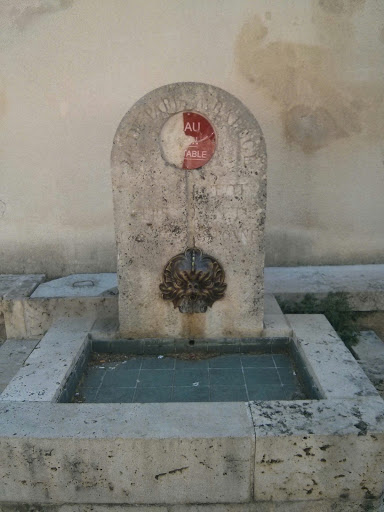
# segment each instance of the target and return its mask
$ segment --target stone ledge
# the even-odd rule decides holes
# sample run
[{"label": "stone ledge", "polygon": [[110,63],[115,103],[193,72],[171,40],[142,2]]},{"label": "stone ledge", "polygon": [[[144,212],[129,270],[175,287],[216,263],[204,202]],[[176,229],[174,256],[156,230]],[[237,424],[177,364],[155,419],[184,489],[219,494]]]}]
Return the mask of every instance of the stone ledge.
[{"label": "stone ledge", "polygon": [[113,296],[118,294],[117,285],[117,277],[115,273],[98,273],[96,274],[74,274],[64,277],[56,279],[40,284],[32,294],[30,298],[50,298],[73,297],[86,297]]},{"label": "stone ledge", "polygon": [[88,332],[95,318],[87,318],[61,319],[57,321],[39,343],[0,396],[0,401],[52,401],[58,398],[60,391],[65,385],[68,377],[77,361],[83,353],[88,343]]},{"label": "stone ledge", "polygon": [[99,296],[97,297],[74,297],[52,298],[31,298],[8,300],[3,300],[3,310],[7,336],[8,339],[41,339],[56,320],[62,317],[73,318],[77,318],[85,316],[90,316],[101,317],[107,315],[117,316],[118,300],[118,296]]},{"label": "stone ledge", "polygon": [[254,431],[248,407],[243,403],[188,404],[71,404],[1,402],[0,408],[3,425],[0,438],[1,450],[8,455],[0,460],[2,478],[0,482],[0,495],[3,502],[50,503],[122,503],[126,504],[227,503],[239,503],[252,501],[253,469],[255,444]]},{"label": "stone ledge", "polygon": [[14,299],[24,297],[29,297],[33,292],[45,279],[45,274],[0,274],[0,299]]},{"label": "stone ledge", "polygon": [[[382,500],[361,500],[353,502],[349,500],[340,499],[338,500],[311,500],[288,502],[269,502],[226,504],[173,505],[156,505],[152,506],[128,505],[95,505],[91,504],[75,505],[54,505],[44,504],[44,512],[364,512],[378,512],[383,510],[380,506]],[[18,505],[7,504],[0,507],[0,512],[37,512],[35,505],[24,504]]]},{"label": "stone ledge", "polygon": [[384,402],[380,397],[362,398],[363,399],[284,402],[253,402],[251,406],[256,435],[255,486],[255,500],[273,500],[280,501],[331,498],[344,498],[354,500],[369,498],[378,499],[382,493],[384,476]]},{"label": "stone ledge", "polygon": [[293,267],[265,267],[265,292],[280,296],[283,300],[294,301],[301,300],[308,292],[318,298],[323,298],[330,292],[346,292],[351,309],[358,311],[384,311],[384,264],[378,265],[319,266]]},{"label": "stone ledge", "polygon": [[7,340],[0,348],[0,394],[17,372],[23,364],[37,344],[39,340]]},{"label": "stone ledge", "polygon": [[325,398],[353,398],[363,396],[378,396],[378,392],[339,337],[324,315],[315,314],[311,315],[285,315],[293,331],[293,340],[302,359],[320,391]]}]

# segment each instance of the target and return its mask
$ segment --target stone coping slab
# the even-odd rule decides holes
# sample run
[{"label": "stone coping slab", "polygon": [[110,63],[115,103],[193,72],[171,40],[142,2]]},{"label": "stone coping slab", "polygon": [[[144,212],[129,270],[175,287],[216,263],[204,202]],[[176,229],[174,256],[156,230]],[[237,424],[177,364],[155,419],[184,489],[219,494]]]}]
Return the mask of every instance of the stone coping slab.
[{"label": "stone coping slab", "polygon": [[252,501],[253,471],[255,443],[253,427],[248,406],[243,403],[216,404],[215,408],[208,404],[189,404],[182,407],[178,404],[91,404],[9,403],[3,402],[0,407],[2,421],[1,438],[1,451],[8,455],[0,459],[0,495],[3,502],[56,503],[129,503],[137,504],[166,503],[239,503]]},{"label": "stone coping slab", "polygon": [[98,273],[94,274],[75,274],[49,281],[39,285],[36,290],[32,293],[31,298],[84,297],[91,297],[117,295],[117,275],[114,273]]},{"label": "stone coping slab", "polygon": [[323,396],[327,398],[350,398],[362,396],[377,396],[378,392],[339,337],[324,315],[314,314],[312,315],[285,315],[293,331],[293,341],[303,361]]},{"label": "stone coping slab", "polygon": [[309,292],[319,298],[326,296],[330,292],[346,292],[350,307],[357,311],[367,311],[384,310],[384,264],[375,265],[316,266],[298,267],[265,267],[265,291],[278,296],[285,300],[300,300]]},{"label": "stone coping slab", "polygon": [[0,274],[0,299],[14,299],[22,297],[29,297],[34,290],[45,280],[45,274]]},{"label": "stone coping slab", "polygon": [[23,364],[37,344],[39,340],[6,340],[4,344],[0,348],[0,394]]},{"label": "stone coping slab", "polygon": [[75,318],[70,320],[66,319],[59,319],[38,344],[31,354],[0,396],[0,400],[15,401],[54,401],[59,395],[61,390],[64,386],[69,375],[88,344],[88,332],[95,318]]},{"label": "stone coping slab", "polygon": [[255,427],[256,443],[255,478],[255,499],[282,501],[296,499],[320,499],[325,496],[331,498],[357,499],[362,498],[379,498],[383,490],[384,470],[384,403],[379,396],[361,399],[349,400],[323,400],[318,402],[308,401],[286,403],[282,402],[255,402],[250,404]]}]

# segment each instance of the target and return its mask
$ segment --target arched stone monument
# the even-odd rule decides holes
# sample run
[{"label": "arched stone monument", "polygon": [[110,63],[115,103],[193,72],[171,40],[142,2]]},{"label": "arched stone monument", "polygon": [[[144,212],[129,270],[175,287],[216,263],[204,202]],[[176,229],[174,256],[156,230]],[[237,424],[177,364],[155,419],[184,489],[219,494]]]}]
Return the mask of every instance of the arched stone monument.
[{"label": "arched stone monument", "polygon": [[255,118],[238,99],[221,89],[201,83],[177,83],[161,87],[147,94],[132,107],[121,121],[114,139],[112,154],[112,175],[115,223],[118,255],[120,337],[139,338],[202,338],[211,339],[255,337],[263,330],[264,289],[263,284],[264,256],[264,233],[266,198],[266,149],[262,132]]}]

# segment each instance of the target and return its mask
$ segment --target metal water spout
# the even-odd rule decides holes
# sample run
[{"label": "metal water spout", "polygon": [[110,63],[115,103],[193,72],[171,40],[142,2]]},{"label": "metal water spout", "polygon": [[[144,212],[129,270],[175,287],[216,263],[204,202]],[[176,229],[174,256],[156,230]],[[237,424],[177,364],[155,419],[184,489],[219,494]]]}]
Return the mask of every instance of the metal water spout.
[{"label": "metal water spout", "polygon": [[225,274],[223,269],[219,262],[214,258],[204,253],[200,249],[193,247],[171,258],[166,265],[163,272],[163,281],[160,285],[160,289],[163,299],[173,301],[174,308],[178,308],[181,313],[205,313],[208,307],[212,307],[213,303],[223,297],[227,286],[225,282]]}]

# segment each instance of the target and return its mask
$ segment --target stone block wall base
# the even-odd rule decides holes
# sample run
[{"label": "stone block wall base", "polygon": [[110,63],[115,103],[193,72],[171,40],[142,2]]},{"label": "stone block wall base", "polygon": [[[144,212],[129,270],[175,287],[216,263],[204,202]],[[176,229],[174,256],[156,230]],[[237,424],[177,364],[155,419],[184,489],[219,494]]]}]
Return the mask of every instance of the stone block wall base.
[{"label": "stone block wall base", "polygon": [[107,504],[101,505],[86,504],[76,505],[21,504],[8,504],[0,505],[0,512],[383,512],[384,508],[382,500],[373,500],[369,499],[361,501],[352,501],[342,499],[338,500],[318,500],[282,502],[265,502],[233,504],[214,504],[192,505],[152,505],[148,506],[126,505],[111,505]]}]

